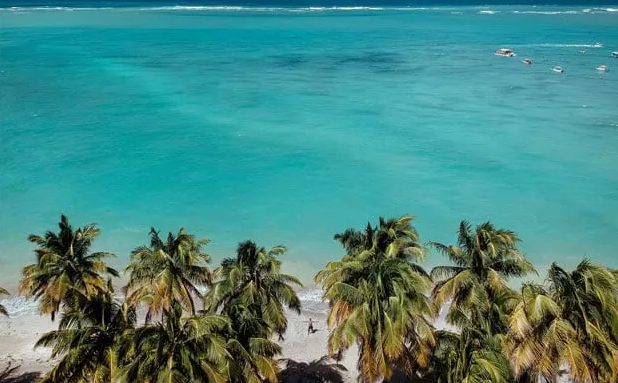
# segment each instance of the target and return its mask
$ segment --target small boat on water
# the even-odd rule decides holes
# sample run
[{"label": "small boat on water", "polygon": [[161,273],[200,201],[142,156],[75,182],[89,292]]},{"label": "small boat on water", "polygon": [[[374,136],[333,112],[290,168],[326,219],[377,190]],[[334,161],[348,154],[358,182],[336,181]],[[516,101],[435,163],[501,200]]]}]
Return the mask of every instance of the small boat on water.
[{"label": "small boat on water", "polygon": [[552,72],[553,71],[557,73],[564,73],[564,69],[560,66],[555,66],[552,68]]},{"label": "small boat on water", "polygon": [[534,62],[532,60],[528,58],[524,58],[522,61],[522,63],[527,64],[525,65],[530,65]]},{"label": "small boat on water", "polygon": [[609,68],[605,65],[598,65],[600,66],[596,67],[596,70],[602,72],[608,72],[609,70]]},{"label": "small boat on water", "polygon": [[497,50],[496,50],[494,54],[498,56],[509,57],[515,57],[516,55],[516,53],[511,49],[505,48],[501,48]]},{"label": "small boat on water", "polygon": [[582,49],[580,50],[579,51],[580,54],[585,54],[586,53],[586,49]]},{"label": "small boat on water", "polygon": [[614,58],[618,58],[618,51],[613,51],[615,52],[611,52],[611,56]]}]

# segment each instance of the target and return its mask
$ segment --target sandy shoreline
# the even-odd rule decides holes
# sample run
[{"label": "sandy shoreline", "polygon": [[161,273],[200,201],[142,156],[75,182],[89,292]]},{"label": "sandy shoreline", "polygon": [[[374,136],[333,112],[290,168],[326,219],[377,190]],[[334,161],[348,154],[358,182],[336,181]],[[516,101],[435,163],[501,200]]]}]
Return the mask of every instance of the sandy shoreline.
[{"label": "sandy shoreline", "polygon": [[[52,365],[50,349],[44,348],[33,349],[35,342],[44,333],[57,328],[57,323],[53,323],[49,317],[45,317],[32,313],[17,313],[10,318],[0,317],[0,373],[9,365],[21,367],[12,374],[12,379],[5,382],[32,382],[40,374],[49,370]],[[304,293],[312,299],[303,301],[303,309],[300,315],[294,312],[287,311],[289,325],[283,341],[278,342],[282,347],[283,351],[281,358],[307,363],[320,358],[326,354],[328,331],[326,327],[326,304],[315,300],[316,290],[306,290],[299,293],[302,298]],[[341,363],[348,371],[343,373],[345,382],[356,382],[356,349],[351,349],[345,354]],[[308,318],[318,322],[314,325],[317,330],[314,334],[307,334]]]}]

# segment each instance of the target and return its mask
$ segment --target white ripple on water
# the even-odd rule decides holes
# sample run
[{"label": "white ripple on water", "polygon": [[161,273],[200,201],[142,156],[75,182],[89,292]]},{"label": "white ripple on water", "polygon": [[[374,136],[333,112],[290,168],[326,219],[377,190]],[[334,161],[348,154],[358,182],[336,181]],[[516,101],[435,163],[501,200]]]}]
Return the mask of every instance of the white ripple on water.
[{"label": "white ripple on water", "polygon": [[0,304],[4,306],[8,313],[10,318],[20,317],[26,315],[39,315],[39,307],[38,302],[33,300],[18,296],[0,300]]}]

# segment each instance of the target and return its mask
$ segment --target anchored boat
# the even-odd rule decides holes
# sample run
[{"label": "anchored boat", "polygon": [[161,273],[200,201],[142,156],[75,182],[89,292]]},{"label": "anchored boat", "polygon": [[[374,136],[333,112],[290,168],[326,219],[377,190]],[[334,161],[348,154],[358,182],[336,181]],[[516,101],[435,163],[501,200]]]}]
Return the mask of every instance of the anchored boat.
[{"label": "anchored boat", "polygon": [[516,53],[511,49],[505,48],[501,48],[495,51],[495,55],[499,56],[508,57],[515,57],[516,55]]}]

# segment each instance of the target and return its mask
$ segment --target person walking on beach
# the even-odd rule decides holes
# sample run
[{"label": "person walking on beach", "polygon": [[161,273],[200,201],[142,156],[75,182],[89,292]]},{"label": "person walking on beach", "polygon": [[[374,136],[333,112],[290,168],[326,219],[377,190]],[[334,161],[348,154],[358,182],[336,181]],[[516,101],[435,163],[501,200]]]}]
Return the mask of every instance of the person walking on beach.
[{"label": "person walking on beach", "polygon": [[313,326],[313,322],[311,317],[309,318],[308,331],[308,335],[314,333],[315,331]]}]

